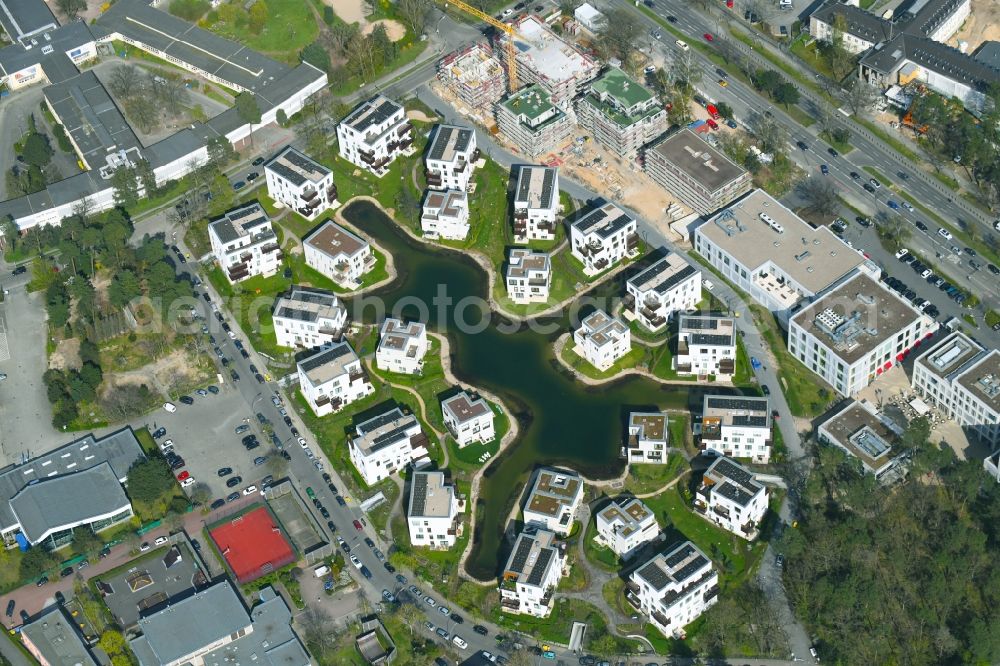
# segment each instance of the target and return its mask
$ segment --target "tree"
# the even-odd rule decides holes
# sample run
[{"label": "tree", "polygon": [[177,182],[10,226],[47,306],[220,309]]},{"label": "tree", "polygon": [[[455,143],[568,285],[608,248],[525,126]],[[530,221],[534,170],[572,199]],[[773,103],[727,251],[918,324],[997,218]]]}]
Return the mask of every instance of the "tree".
[{"label": "tree", "polygon": [[249,24],[254,33],[260,33],[264,26],[266,25],[269,18],[269,11],[265,0],[258,0],[250,7],[249,14]]},{"label": "tree", "polygon": [[189,95],[187,87],[183,84],[181,80],[172,77],[160,80],[154,88],[156,97],[166,111],[171,114],[176,115],[181,113],[189,100]]},{"label": "tree", "polygon": [[110,179],[113,190],[113,194],[115,205],[120,206],[127,209],[136,205],[138,201],[139,185],[135,171],[127,165],[122,165],[115,170]]},{"label": "tree", "polygon": [[797,188],[797,192],[804,202],[806,210],[822,216],[830,216],[836,214],[840,207],[840,202],[836,190],[829,179],[809,178],[800,182]]},{"label": "tree", "polygon": [[609,53],[617,57],[624,63],[635,48],[643,29],[639,22],[631,12],[622,8],[614,8],[606,14],[606,22],[598,37],[605,45]]},{"label": "tree", "polygon": [[399,12],[403,19],[413,33],[418,35],[423,33],[431,10],[432,5],[431,0],[399,0],[397,7]]},{"label": "tree", "polygon": [[797,104],[800,99],[800,92],[796,86],[788,82],[784,82],[775,89],[773,95],[775,100],[783,105],[787,108],[791,105]]},{"label": "tree", "polygon": [[319,41],[314,41],[306,46],[300,53],[301,60],[314,66],[324,72],[329,72],[331,68],[331,63],[329,53]]},{"label": "tree", "polygon": [[879,91],[872,85],[858,77],[852,77],[846,89],[845,100],[854,115],[860,115],[869,111],[875,103],[879,95]]},{"label": "tree", "polygon": [[282,455],[270,455],[267,460],[266,466],[269,474],[273,475],[277,480],[282,478],[287,474],[289,463]]},{"label": "tree", "polygon": [[725,102],[719,102],[716,106],[717,111],[722,118],[728,119],[732,119],[734,115],[733,109],[730,105]]},{"label": "tree", "polygon": [[87,4],[86,0],[56,0],[56,5],[65,16],[71,21],[75,21],[79,13],[87,8]]},{"label": "tree", "polygon": [[169,467],[163,459],[158,457],[154,457],[136,463],[130,468],[127,474],[127,486],[130,497],[134,500],[147,504],[152,504],[173,491],[176,483]]},{"label": "tree", "polygon": [[130,65],[120,65],[113,70],[109,82],[109,86],[115,95],[123,99],[127,99],[133,96],[141,86],[140,73],[138,69]]},{"label": "tree", "polygon": [[758,147],[765,152],[772,153],[782,150],[787,143],[788,137],[786,130],[772,115],[757,113],[751,119],[750,124],[753,134],[757,137],[759,145]]},{"label": "tree", "polygon": [[207,483],[201,482],[197,482],[190,490],[191,501],[197,504],[204,505],[208,503],[212,496],[210,487]]},{"label": "tree", "polygon": [[106,629],[101,635],[97,645],[108,655],[111,656],[122,654],[125,648],[126,642],[124,636],[120,632],[113,629]]},{"label": "tree", "polygon": [[910,237],[911,231],[911,227],[907,220],[900,215],[888,215],[881,212],[876,221],[876,229],[879,236],[890,248],[897,250],[905,245]]},{"label": "tree", "polygon": [[773,97],[774,93],[778,87],[782,84],[783,80],[780,74],[774,70],[758,70],[754,79],[754,85],[760,91],[764,92]]},{"label": "tree", "polygon": [[158,126],[160,117],[160,108],[155,100],[152,96],[139,94],[127,99],[124,106],[126,112],[143,132],[150,132]]},{"label": "tree", "polygon": [[55,558],[47,551],[43,548],[39,547],[29,548],[24,554],[19,565],[19,574],[22,579],[32,579],[37,578],[44,574],[47,570],[55,564]]},{"label": "tree", "polygon": [[261,111],[253,92],[245,91],[238,94],[235,99],[235,108],[240,119],[245,123],[250,124],[250,136],[252,145],[252,137],[253,125],[261,123]]},{"label": "tree", "polygon": [[26,163],[41,168],[49,164],[53,155],[53,151],[46,136],[38,133],[32,133],[27,136],[22,151],[22,155]]},{"label": "tree", "polygon": [[211,138],[207,146],[208,156],[210,163],[220,167],[224,167],[236,157],[236,152],[229,141],[224,137],[219,136]]}]

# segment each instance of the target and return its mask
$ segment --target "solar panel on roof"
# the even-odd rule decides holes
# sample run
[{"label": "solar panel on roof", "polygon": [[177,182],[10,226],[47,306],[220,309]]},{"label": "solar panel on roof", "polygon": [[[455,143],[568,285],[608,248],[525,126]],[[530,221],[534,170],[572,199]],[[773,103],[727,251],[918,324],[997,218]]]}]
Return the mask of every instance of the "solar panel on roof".
[{"label": "solar panel on roof", "polygon": [[683,317],[680,326],[682,328],[693,330],[703,330],[710,329],[714,330],[716,327],[716,320],[712,319],[688,317]]},{"label": "solar panel on roof", "polygon": [[683,581],[688,579],[697,571],[703,567],[708,562],[705,558],[699,555],[679,570],[674,573],[675,580],[679,581]]},{"label": "solar panel on roof", "polygon": [[282,318],[290,319],[300,321],[314,321],[318,318],[316,313],[308,310],[297,309],[285,306],[281,306],[278,310],[275,316]]},{"label": "solar panel on roof", "polygon": [[660,589],[666,586],[670,580],[668,576],[654,560],[638,571],[639,575],[656,589]]},{"label": "solar panel on roof", "polygon": [[517,198],[519,201],[523,201],[527,199],[530,188],[530,176],[532,171],[531,167],[523,167],[519,170],[518,179],[518,194]]},{"label": "solar panel on roof", "polygon": [[456,141],[456,150],[459,152],[463,152],[467,150],[471,141],[472,131],[468,129],[463,129],[459,131]]},{"label": "solar panel on roof", "polygon": [[742,506],[744,506],[752,499],[753,495],[738,487],[732,483],[724,483],[715,488],[713,492],[716,492],[734,502]]},{"label": "solar panel on roof", "polygon": [[297,151],[289,150],[284,154],[284,159],[296,166],[304,170],[311,171],[326,171],[325,167],[322,166],[307,156]]},{"label": "solar panel on roof", "polygon": [[722,458],[715,463],[714,470],[723,476],[741,484],[746,487],[749,487],[753,481],[753,475],[745,469],[729,460]]},{"label": "solar panel on roof", "polygon": [[307,372],[348,354],[352,351],[349,345],[345,342],[336,345],[316,355],[302,361],[300,365],[303,371]]},{"label": "solar panel on roof", "polygon": [[366,432],[371,431],[394,421],[404,416],[399,408],[395,408],[387,412],[375,417],[359,425],[359,429]]},{"label": "solar panel on roof", "polygon": [[518,540],[509,568],[510,571],[520,574],[524,571],[524,566],[533,544],[533,539],[523,536]]},{"label": "solar panel on roof", "polygon": [[733,426],[759,427],[765,427],[767,424],[767,416],[762,416],[737,415],[733,417]]},{"label": "solar panel on roof", "polygon": [[334,305],[336,301],[336,297],[331,295],[299,290],[294,290],[291,297],[292,298],[297,301],[314,304]]},{"label": "solar panel on roof", "polygon": [[732,341],[732,337],[727,335],[715,334],[698,333],[690,335],[691,344],[696,345],[714,345],[719,346],[728,344]]},{"label": "solar panel on roof", "polygon": [[662,294],[668,291],[678,284],[689,278],[697,272],[692,266],[688,265],[670,276],[656,287],[655,288],[655,292]]},{"label": "solar panel on roof", "polygon": [[665,562],[671,569],[678,565],[692,553],[695,551],[690,544],[685,544],[681,547],[665,558]]},{"label": "solar panel on roof", "polygon": [[306,179],[299,173],[279,162],[274,162],[267,167],[275,172],[283,178],[298,186],[302,185]]},{"label": "solar panel on roof", "polygon": [[452,134],[455,131],[453,127],[443,125],[438,127],[434,142],[431,148],[430,159],[439,161],[442,157]]},{"label": "solar panel on roof", "polygon": [[543,205],[547,205],[551,199],[553,192],[555,173],[552,169],[545,169],[543,177],[542,193],[541,198]]},{"label": "solar panel on roof", "polygon": [[531,571],[527,580],[527,584],[536,586],[540,584],[548,565],[555,552],[550,547],[540,550],[537,561]]},{"label": "solar panel on roof", "polygon": [[370,450],[374,452],[399,441],[403,438],[402,436],[412,424],[408,423],[397,427],[375,438],[371,445]]},{"label": "solar panel on roof", "polygon": [[415,474],[413,481],[413,486],[411,490],[412,496],[412,515],[421,516],[424,514],[427,488],[427,476],[424,474]]},{"label": "solar panel on roof", "polygon": [[739,397],[731,397],[711,396],[706,399],[708,407],[712,408],[734,410],[762,411],[766,411],[767,407],[767,398]]}]

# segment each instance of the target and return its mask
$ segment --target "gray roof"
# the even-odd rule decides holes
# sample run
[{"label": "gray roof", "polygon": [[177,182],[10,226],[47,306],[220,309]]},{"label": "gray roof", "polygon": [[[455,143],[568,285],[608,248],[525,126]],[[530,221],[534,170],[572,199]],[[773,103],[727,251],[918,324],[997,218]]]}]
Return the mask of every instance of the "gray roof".
[{"label": "gray roof", "polygon": [[239,596],[227,581],[197,592],[145,617],[140,617],[137,624],[143,635],[130,642],[142,666],[159,666],[185,657],[223,638],[250,626],[251,619]]},{"label": "gray roof", "polygon": [[88,650],[73,621],[65,615],[62,605],[50,606],[48,612],[30,623],[23,625],[20,631],[22,640],[31,644],[49,666],[96,666],[97,662]]},{"label": "gray roof", "polygon": [[846,32],[873,43],[877,43],[889,37],[892,24],[887,20],[883,19],[856,6],[843,4],[838,0],[832,0],[815,11],[812,15],[827,24],[832,26],[837,16],[843,17]]},{"label": "gray roof", "polygon": [[19,524],[21,531],[32,545],[41,542],[50,534],[59,530],[91,522],[100,517],[116,513],[131,505],[129,500],[109,464],[105,462],[85,470],[32,483],[9,500],[10,508]]},{"label": "gray roof", "polygon": [[974,53],[974,58],[980,62],[996,69],[1000,69],[1000,41],[985,41]]},{"label": "gray roof", "polygon": [[15,518],[9,503],[28,483],[86,469],[108,462],[118,485],[126,480],[129,468],[136,462],[145,458],[141,446],[130,428],[125,427],[98,440],[92,435],[88,435],[44,455],[33,458],[19,465],[11,465],[0,472],[0,529],[6,529],[15,524]]},{"label": "gray roof", "polygon": [[307,666],[311,663],[309,655],[291,626],[291,614],[283,599],[269,587],[260,591],[261,602],[250,611],[254,630],[233,642],[207,653],[202,657],[204,666],[229,666],[242,663],[249,664],[263,660],[264,665],[269,663],[273,666]]},{"label": "gray roof", "polygon": [[12,40],[16,41],[25,35],[30,35],[51,26],[57,25],[55,18],[43,0],[0,0],[0,23]]},{"label": "gray roof", "polygon": [[989,84],[1000,82],[1000,70],[971,56],[964,54],[956,49],[933,40],[904,33],[868,52],[861,60],[861,64],[883,74],[890,74],[905,60],[909,60],[927,69],[980,90],[985,90]]},{"label": "gray roof", "polygon": [[[76,48],[81,47],[94,41],[94,37],[87,25],[80,20],[48,30],[32,38],[39,44],[29,49],[18,43],[0,49],[0,68],[4,75],[11,75],[35,64],[40,64],[50,83],[56,83],[74,76],[79,72],[66,54]],[[0,23],[6,24],[7,17],[1,9],[4,4],[8,9],[15,4],[10,0],[0,0]],[[52,51],[44,54],[42,48],[51,45]]]}]

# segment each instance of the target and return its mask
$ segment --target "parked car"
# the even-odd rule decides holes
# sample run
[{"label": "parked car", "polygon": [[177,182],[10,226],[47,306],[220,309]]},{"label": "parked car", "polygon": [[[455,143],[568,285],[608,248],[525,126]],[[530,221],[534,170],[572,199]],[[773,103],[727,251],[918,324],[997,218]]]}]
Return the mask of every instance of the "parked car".
[{"label": "parked car", "polygon": [[189,405],[193,405],[194,401],[191,397],[187,395],[182,395],[184,396],[180,396],[179,401],[184,404]]},{"label": "parked car", "polygon": [[226,486],[230,488],[234,488],[242,483],[242,476],[234,476],[227,480]]}]

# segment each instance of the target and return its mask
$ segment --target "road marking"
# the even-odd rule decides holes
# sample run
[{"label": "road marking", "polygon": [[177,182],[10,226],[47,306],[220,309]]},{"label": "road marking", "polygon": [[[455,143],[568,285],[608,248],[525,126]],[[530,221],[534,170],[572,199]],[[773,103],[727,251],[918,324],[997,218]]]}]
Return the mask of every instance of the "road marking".
[{"label": "road marking", "polygon": [[11,356],[10,353],[6,329],[6,318],[4,313],[0,313],[0,362],[10,360]]}]

